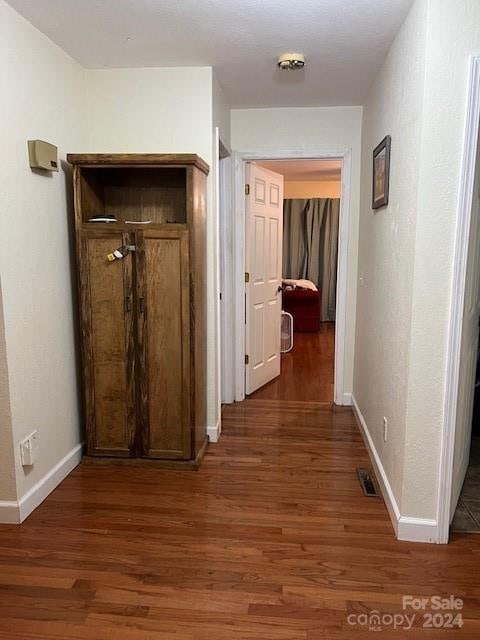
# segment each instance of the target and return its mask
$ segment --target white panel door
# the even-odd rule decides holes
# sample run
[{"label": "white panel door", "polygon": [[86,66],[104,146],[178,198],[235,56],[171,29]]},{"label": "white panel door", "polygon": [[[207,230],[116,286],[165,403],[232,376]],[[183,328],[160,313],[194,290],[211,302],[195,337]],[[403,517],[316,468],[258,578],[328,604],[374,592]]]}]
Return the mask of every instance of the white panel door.
[{"label": "white panel door", "polygon": [[452,520],[460,494],[469,462],[474,395],[474,391],[479,331],[480,305],[480,142],[477,147],[477,156],[470,229],[465,288],[465,294],[459,380],[452,486],[451,509]]},{"label": "white panel door", "polygon": [[246,269],[250,279],[246,284],[246,354],[248,358],[246,365],[246,393],[250,394],[280,374],[280,343],[282,263],[283,209],[283,176],[263,168],[253,163],[246,163],[246,182],[249,186],[249,192],[246,196]]}]

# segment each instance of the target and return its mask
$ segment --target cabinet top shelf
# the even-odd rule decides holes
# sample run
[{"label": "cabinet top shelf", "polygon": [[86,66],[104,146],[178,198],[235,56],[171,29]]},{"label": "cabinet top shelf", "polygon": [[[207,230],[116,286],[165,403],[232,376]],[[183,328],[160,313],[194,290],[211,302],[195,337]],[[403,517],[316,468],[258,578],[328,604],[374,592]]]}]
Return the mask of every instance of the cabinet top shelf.
[{"label": "cabinet top shelf", "polygon": [[187,229],[186,223],[177,223],[173,222],[163,223],[158,223],[154,222],[147,224],[142,224],[141,222],[135,223],[136,222],[127,223],[121,221],[106,223],[82,222],[81,229],[86,230],[99,229],[103,231],[107,230],[114,231],[120,231],[124,232],[133,231],[139,231],[152,229],[157,230],[164,230],[168,229],[173,230],[183,230]]},{"label": "cabinet top shelf", "polygon": [[190,165],[194,166],[201,170],[205,174],[209,174],[209,166],[201,157],[196,154],[160,154],[156,153],[136,154],[79,154],[71,153],[66,155],[68,162],[73,165],[80,165],[85,166],[96,167],[107,166],[111,167],[118,166],[122,167],[131,166],[163,166],[184,167]]}]

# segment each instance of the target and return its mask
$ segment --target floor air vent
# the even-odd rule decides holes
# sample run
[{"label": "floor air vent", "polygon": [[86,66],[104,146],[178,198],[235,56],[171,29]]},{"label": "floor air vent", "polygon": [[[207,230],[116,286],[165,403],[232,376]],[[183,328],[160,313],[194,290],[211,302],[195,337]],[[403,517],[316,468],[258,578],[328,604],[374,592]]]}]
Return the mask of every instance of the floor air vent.
[{"label": "floor air vent", "polygon": [[364,494],[367,497],[378,497],[378,494],[375,483],[373,479],[373,476],[369,470],[364,468],[358,468],[357,471],[358,478]]}]

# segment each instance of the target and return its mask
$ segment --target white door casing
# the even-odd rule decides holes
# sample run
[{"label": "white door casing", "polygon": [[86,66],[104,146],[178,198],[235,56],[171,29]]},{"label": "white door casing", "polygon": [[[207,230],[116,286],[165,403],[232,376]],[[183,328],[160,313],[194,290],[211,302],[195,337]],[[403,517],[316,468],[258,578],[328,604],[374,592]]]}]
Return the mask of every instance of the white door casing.
[{"label": "white door casing", "polygon": [[477,140],[477,152],[470,225],[468,252],[465,279],[465,287],[459,374],[455,438],[450,516],[452,520],[469,463],[475,382],[478,347],[480,308],[480,145]]},{"label": "white door casing", "polygon": [[453,483],[454,452],[456,436],[459,394],[459,376],[461,365],[461,354],[463,327],[463,315],[465,304],[465,286],[469,255],[471,219],[473,207],[475,175],[477,167],[477,145],[480,129],[480,57],[473,56],[470,60],[469,80],[462,160],[458,198],[454,248],[454,256],[448,336],[446,378],[444,401],[444,419],[441,433],[439,467],[439,479],[437,497],[437,543],[444,544],[448,542],[452,508],[456,501],[454,497]]},{"label": "white door casing", "polygon": [[342,165],[341,174],[342,189],[341,194],[337,289],[337,305],[335,335],[334,399],[337,405],[351,405],[351,394],[346,383],[345,361],[348,345],[353,344],[347,321],[347,298],[355,293],[348,286],[350,240],[349,237],[352,182],[352,150],[312,149],[307,151],[294,148],[276,150],[233,151],[231,163],[232,179],[224,184],[228,202],[232,204],[227,206],[224,213],[228,220],[222,230],[223,235],[223,247],[230,247],[224,256],[222,267],[224,274],[224,286],[232,287],[231,295],[222,299],[222,307],[230,306],[230,323],[224,334],[223,350],[224,366],[231,370],[229,399],[223,398],[223,402],[242,401],[245,397],[245,334],[246,302],[244,276],[246,270],[245,257],[245,163],[250,161],[306,159],[333,159],[340,160]]},{"label": "white door casing", "polygon": [[279,375],[281,365],[280,348],[282,261],[283,213],[283,176],[248,162],[245,166],[245,177],[249,190],[245,197],[246,238],[245,255],[246,271],[249,275],[246,285],[246,354],[248,358],[246,365],[246,393],[250,394]]}]

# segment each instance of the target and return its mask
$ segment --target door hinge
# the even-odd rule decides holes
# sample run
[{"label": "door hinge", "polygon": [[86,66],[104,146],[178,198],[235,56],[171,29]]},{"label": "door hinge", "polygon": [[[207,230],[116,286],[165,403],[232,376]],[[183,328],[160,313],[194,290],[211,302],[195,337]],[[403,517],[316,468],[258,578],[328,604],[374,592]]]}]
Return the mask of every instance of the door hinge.
[{"label": "door hinge", "polygon": [[245,184],[245,195],[249,195],[250,193],[250,186],[249,184]]},{"label": "door hinge", "polygon": [[249,363],[249,355],[245,355],[245,365],[248,365]]},{"label": "door hinge", "polygon": [[249,272],[245,272],[245,283],[249,283]]}]

